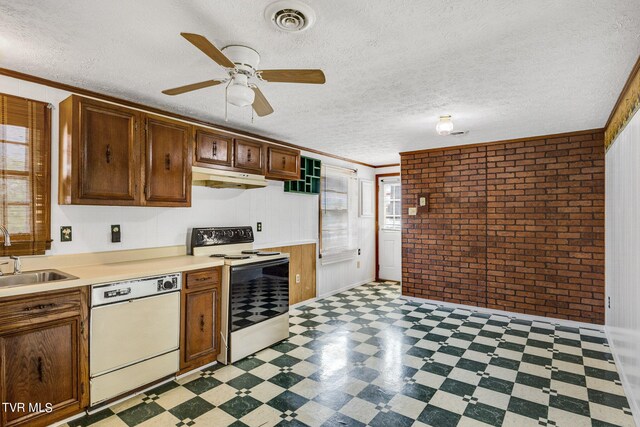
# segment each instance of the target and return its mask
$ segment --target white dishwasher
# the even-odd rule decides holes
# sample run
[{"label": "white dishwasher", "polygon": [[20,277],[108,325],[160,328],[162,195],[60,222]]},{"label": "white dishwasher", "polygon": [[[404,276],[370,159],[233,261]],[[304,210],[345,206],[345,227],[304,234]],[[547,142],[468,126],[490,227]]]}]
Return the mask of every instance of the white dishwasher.
[{"label": "white dishwasher", "polygon": [[92,286],[90,332],[90,406],[94,405],[168,376],[175,374],[179,368],[179,338],[181,273],[149,277]]}]

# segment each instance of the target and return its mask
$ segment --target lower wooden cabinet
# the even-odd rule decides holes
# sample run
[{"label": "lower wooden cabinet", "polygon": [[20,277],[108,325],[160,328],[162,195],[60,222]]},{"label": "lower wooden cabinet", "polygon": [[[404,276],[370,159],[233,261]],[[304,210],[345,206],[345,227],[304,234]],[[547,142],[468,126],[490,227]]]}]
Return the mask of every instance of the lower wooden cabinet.
[{"label": "lower wooden cabinet", "polygon": [[88,406],[89,399],[88,388],[88,293],[84,287],[69,291],[44,293],[17,298],[5,298],[0,301],[0,351],[1,367],[0,378],[2,403],[0,425],[5,426],[44,426],[78,413]]},{"label": "lower wooden cabinet", "polygon": [[184,273],[185,279],[181,295],[181,334],[180,357],[180,372],[183,373],[196,368],[215,361],[220,351],[220,335],[221,271],[221,267],[214,268]]}]

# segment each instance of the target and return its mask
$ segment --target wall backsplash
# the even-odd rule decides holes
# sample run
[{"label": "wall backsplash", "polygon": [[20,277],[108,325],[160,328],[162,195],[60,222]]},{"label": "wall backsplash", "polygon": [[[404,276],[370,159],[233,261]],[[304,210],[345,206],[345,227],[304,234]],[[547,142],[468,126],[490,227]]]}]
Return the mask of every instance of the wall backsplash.
[{"label": "wall backsplash", "polygon": [[[602,131],[572,133],[552,138],[537,137],[518,141],[402,154],[403,230],[403,295],[412,296],[490,308],[602,324],[604,320],[604,156]],[[429,212],[419,211],[418,216],[408,216],[407,207],[416,206],[418,194],[430,193]]]}]

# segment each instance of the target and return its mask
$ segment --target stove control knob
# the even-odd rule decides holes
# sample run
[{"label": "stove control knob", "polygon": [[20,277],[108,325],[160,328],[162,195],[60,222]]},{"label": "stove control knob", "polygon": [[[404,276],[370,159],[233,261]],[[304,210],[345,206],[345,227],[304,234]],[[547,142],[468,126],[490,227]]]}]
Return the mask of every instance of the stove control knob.
[{"label": "stove control knob", "polygon": [[170,280],[166,280],[162,285],[162,289],[165,290],[169,290],[174,288],[174,284]]}]

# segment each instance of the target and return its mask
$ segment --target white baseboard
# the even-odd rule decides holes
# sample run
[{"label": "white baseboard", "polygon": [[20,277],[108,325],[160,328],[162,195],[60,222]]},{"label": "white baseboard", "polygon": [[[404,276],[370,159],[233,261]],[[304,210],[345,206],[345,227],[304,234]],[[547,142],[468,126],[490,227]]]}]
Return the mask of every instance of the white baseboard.
[{"label": "white baseboard", "polygon": [[290,308],[295,308],[306,305],[319,300],[345,291],[362,285],[368,283],[375,281],[375,278],[371,278],[345,286],[336,290],[331,291],[315,297],[290,306]]},{"label": "white baseboard", "polygon": [[633,399],[633,391],[617,351],[616,352],[614,341],[611,336],[609,330],[605,325],[604,331],[614,359],[627,400],[629,403],[633,418],[636,425],[640,427],[640,407],[635,399]]},{"label": "white baseboard", "polygon": [[440,301],[417,297],[414,297],[402,295],[401,298],[403,299],[440,306],[456,308],[467,310],[473,312],[485,313],[512,318],[549,323],[568,327],[592,329],[604,332],[604,326],[600,325],[563,319],[558,319],[549,317],[525,314],[474,306]]}]

